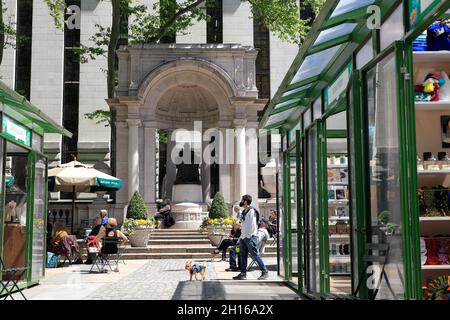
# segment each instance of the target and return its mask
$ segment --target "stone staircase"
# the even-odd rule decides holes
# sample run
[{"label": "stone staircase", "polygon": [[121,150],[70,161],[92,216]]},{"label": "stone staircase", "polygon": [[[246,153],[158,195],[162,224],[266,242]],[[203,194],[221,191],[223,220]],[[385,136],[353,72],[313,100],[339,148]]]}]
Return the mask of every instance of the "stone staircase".
[{"label": "stone staircase", "polygon": [[[221,255],[215,255],[214,252],[216,248],[212,246],[210,241],[206,232],[196,230],[182,229],[157,229],[152,232],[147,248],[134,248],[130,246],[126,246],[124,250],[123,257],[125,260],[146,259],[210,259],[215,258],[219,259]],[[276,257],[276,246],[266,246],[265,257]]]}]

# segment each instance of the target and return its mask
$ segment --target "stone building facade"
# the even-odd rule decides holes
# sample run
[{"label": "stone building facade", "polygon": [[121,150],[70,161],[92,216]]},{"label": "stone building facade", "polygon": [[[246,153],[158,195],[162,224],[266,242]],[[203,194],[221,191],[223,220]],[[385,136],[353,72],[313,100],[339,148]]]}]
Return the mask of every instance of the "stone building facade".
[{"label": "stone building facade", "polygon": [[[129,79],[121,78],[115,102],[107,102],[106,59],[102,56],[83,64],[77,64],[70,54],[71,46],[92,44],[90,38],[97,30],[96,24],[108,27],[111,22],[111,5],[110,1],[90,0],[66,0],[72,4],[78,4],[81,9],[81,25],[78,33],[72,34],[67,30],[57,29],[44,0],[5,0],[4,20],[9,21],[20,31],[29,35],[29,41],[21,47],[6,49],[0,69],[0,76],[6,84],[26,95],[32,103],[38,105],[58,123],[71,129],[76,135],[76,141],[65,141],[58,136],[46,135],[44,145],[45,153],[50,156],[50,164],[55,165],[69,159],[73,152],[82,163],[95,164],[107,172],[111,158],[110,149],[111,129],[86,118],[84,114],[98,109],[109,110],[109,105],[118,110],[118,139],[138,141],[139,158],[133,159],[128,153],[118,154],[116,174],[132,185],[119,193],[114,201],[119,208],[125,202],[131,190],[140,189],[148,204],[153,204],[158,186],[153,187],[153,178],[149,174],[157,164],[153,164],[145,159],[154,159],[151,149],[143,149],[144,145],[152,144],[158,128],[169,130],[174,129],[174,119],[167,118],[175,109],[157,108],[144,100],[145,95],[158,95],[155,91],[149,89],[150,81],[157,81],[163,87],[176,80],[159,81],[156,73],[169,74],[175,73],[188,78],[192,76],[190,68],[196,68],[198,80],[214,84],[214,88],[194,90],[193,94],[187,93],[192,84],[178,86],[176,93],[160,92],[160,102],[188,97],[187,104],[197,108],[196,112],[209,119],[206,125],[224,128],[256,127],[256,113],[263,103],[257,99],[261,94],[260,79],[266,77],[265,98],[269,98],[274,94],[298,49],[296,45],[284,43],[269,31],[260,31],[255,23],[248,3],[237,0],[218,1],[218,18],[221,22],[221,43],[209,43],[210,35],[208,23],[204,21],[197,22],[183,34],[176,34],[172,48],[145,46],[141,48],[130,47],[118,51],[122,69],[131,68],[133,86],[127,88]],[[220,187],[229,202],[234,202],[240,189],[257,194],[257,172],[248,169],[244,177],[237,179],[235,169],[226,165],[220,167]],[[97,206],[104,206],[80,199],[77,205],[80,212],[75,219],[77,225],[96,214]],[[257,54],[253,47],[265,52],[266,62],[254,65]],[[140,60],[143,68],[133,70],[136,66],[130,57],[142,54],[146,58]],[[130,173],[128,169],[129,161],[139,161],[139,171]],[[51,206],[65,207],[64,200],[55,200]],[[135,1],[151,6],[156,0]],[[260,64],[267,69],[265,74],[258,69]],[[130,131],[138,140],[132,140],[128,135]],[[239,188],[238,181],[245,184],[245,188]],[[127,65],[124,60],[127,55],[130,60]],[[203,186],[204,195],[208,186]],[[203,168],[205,178],[208,171]],[[151,73],[155,78],[147,78]],[[123,215],[117,211],[118,218]]]}]

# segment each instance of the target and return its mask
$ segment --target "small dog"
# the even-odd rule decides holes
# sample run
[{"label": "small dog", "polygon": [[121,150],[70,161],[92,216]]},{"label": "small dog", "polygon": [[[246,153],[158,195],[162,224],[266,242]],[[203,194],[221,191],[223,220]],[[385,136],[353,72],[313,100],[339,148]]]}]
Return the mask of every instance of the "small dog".
[{"label": "small dog", "polygon": [[202,281],[205,281],[206,270],[206,266],[201,265],[197,264],[192,264],[192,262],[186,261],[185,266],[185,270],[188,270],[190,274],[190,280],[191,282],[194,275],[196,281],[197,280],[197,275],[199,272],[202,278]]}]

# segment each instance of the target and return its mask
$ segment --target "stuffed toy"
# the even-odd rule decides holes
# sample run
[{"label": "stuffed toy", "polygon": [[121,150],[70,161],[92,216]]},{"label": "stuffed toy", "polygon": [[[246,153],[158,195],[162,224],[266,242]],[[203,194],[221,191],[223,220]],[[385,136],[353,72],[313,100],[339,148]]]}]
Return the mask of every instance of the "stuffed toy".
[{"label": "stuffed toy", "polygon": [[[447,100],[447,98],[450,98],[450,88],[448,75],[443,71],[441,72],[429,73],[425,78],[423,83],[415,86],[415,101],[434,101]],[[441,96],[441,90],[445,94],[445,99],[443,99],[444,96]]]}]

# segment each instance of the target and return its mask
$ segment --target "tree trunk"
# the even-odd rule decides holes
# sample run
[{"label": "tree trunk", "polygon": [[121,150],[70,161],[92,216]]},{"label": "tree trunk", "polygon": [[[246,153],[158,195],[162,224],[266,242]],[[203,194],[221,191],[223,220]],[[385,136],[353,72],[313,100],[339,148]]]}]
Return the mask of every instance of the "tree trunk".
[{"label": "tree trunk", "polygon": [[120,8],[120,0],[112,0],[112,20],[110,40],[108,48],[108,69],[107,76],[108,98],[110,99],[114,97],[115,90],[116,70],[116,50],[120,34],[120,15],[121,17]]},{"label": "tree trunk", "polygon": [[[108,48],[108,58],[107,83],[108,99],[114,98],[115,94],[116,70],[116,51],[120,35],[121,6],[120,0],[111,0],[112,6],[112,20],[111,29],[110,40]],[[115,114],[111,110],[111,121],[110,126],[111,130],[110,147],[110,167],[113,175],[116,175],[115,156],[115,137],[116,133],[115,122]],[[115,195],[114,193],[112,195],[115,199]]]},{"label": "tree trunk", "polygon": [[0,65],[1,65],[3,58],[3,52],[5,44],[5,31],[3,19],[3,2],[4,1],[0,0]]}]

